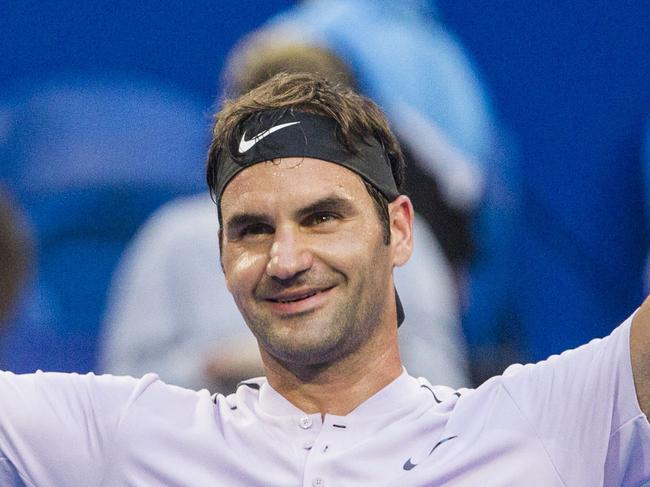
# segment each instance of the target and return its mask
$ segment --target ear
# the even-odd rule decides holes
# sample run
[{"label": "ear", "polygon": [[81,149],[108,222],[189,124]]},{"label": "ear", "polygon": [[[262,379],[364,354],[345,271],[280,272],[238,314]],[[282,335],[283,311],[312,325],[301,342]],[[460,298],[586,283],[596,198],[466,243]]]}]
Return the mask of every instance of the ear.
[{"label": "ear", "polygon": [[407,262],[412,254],[413,244],[413,226],[414,210],[410,199],[406,195],[401,195],[388,205],[390,222],[391,238],[390,243],[394,266],[401,266]]}]

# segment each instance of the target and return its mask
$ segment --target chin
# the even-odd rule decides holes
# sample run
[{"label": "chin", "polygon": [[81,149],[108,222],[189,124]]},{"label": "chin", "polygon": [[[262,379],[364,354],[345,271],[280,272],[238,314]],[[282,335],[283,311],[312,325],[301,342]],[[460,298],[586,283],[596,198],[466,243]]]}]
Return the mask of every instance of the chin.
[{"label": "chin", "polygon": [[359,347],[364,338],[369,336],[368,330],[364,331],[361,325],[365,321],[352,311],[353,307],[340,304],[334,314],[327,307],[287,316],[279,316],[274,314],[260,313],[247,317],[246,322],[263,349],[269,354],[284,363],[299,365],[323,365],[340,359]]},{"label": "chin", "polygon": [[332,333],[326,334],[318,333],[318,330],[322,331],[328,325],[320,324],[313,324],[318,327],[315,333],[310,333],[306,330],[292,330],[283,336],[267,336],[262,339],[263,346],[267,352],[283,362],[298,365],[322,365],[336,360],[345,354],[345,344],[340,333]]}]

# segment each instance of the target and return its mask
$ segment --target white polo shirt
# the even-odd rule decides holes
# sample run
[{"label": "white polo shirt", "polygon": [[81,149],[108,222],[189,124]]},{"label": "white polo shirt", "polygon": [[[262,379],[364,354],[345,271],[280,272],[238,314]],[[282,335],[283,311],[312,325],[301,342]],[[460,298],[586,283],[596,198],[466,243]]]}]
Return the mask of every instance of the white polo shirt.
[{"label": "white polo shirt", "polygon": [[610,336],[535,365],[515,366],[475,390],[454,390],[411,377],[406,372],[346,416],[305,414],[287,401],[262,378],[249,381],[229,397],[165,385],[152,373],[139,380],[126,377],[37,373],[21,376],[3,372],[0,381],[0,486],[76,487],[103,486],[265,486],[269,487],[426,486],[637,486],[650,477],[650,426],[637,403],[629,360],[629,319]]}]

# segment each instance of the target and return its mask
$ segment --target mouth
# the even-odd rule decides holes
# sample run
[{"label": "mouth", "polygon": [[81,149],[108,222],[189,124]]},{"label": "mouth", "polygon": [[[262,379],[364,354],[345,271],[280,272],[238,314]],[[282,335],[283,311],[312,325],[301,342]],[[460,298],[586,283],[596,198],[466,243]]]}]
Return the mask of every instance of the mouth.
[{"label": "mouth", "polygon": [[330,292],[335,286],[322,289],[310,290],[286,293],[264,299],[270,305],[273,310],[283,315],[302,313],[313,310],[323,304]]},{"label": "mouth", "polygon": [[311,297],[323,291],[314,291],[295,296],[284,298],[273,299],[269,299],[269,301],[281,303],[291,303],[300,301]]}]

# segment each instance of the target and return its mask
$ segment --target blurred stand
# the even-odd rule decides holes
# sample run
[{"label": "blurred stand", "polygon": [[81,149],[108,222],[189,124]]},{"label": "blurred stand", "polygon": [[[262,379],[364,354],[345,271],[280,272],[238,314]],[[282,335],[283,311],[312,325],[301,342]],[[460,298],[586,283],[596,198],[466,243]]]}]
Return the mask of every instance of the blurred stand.
[{"label": "blurred stand", "polygon": [[2,363],[6,369],[28,373],[38,368],[53,370],[86,372],[95,368],[98,333],[111,274],[124,248],[142,222],[161,204],[174,197],[199,191],[202,187],[202,165],[208,134],[203,110],[189,95],[146,79],[106,75],[91,77],[70,74],[42,82],[24,83],[8,101],[6,135],[0,147],[0,177],[5,181],[33,224],[37,246],[38,272],[16,324],[13,338],[3,352]]},{"label": "blurred stand", "polygon": [[476,385],[523,357],[520,305],[516,298],[521,260],[521,179],[516,147],[509,133],[498,120],[489,95],[472,61],[459,42],[437,18],[433,1],[421,0],[309,0],[270,21],[267,26],[285,39],[327,47],[352,67],[361,90],[377,101],[386,113],[408,156],[407,188],[414,201],[415,207],[427,220],[455,273],[465,336],[469,348],[472,382]]}]

